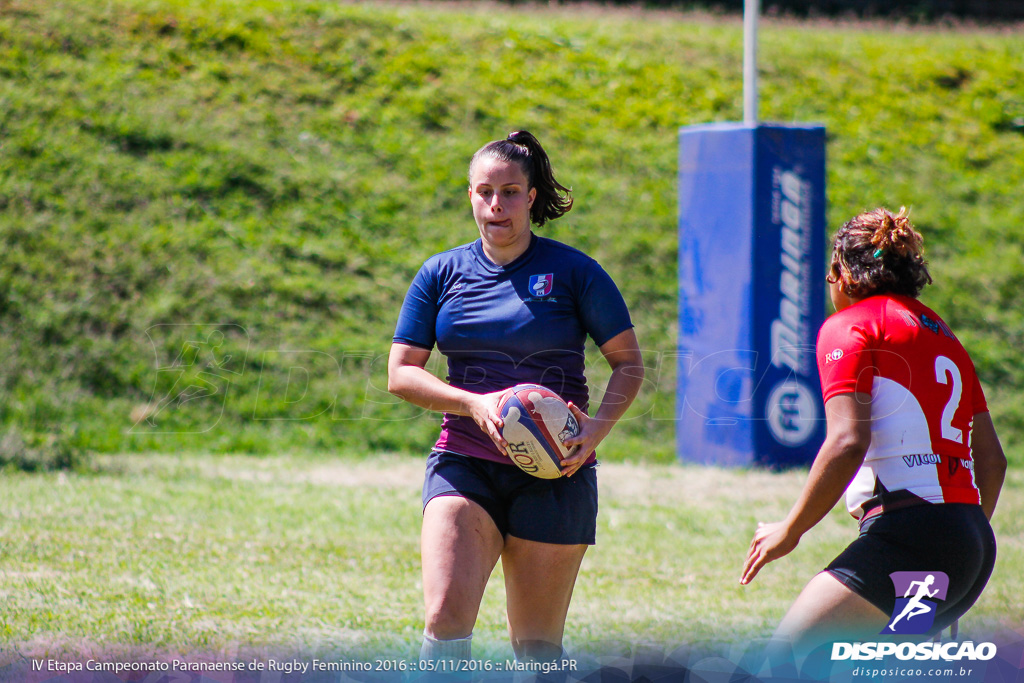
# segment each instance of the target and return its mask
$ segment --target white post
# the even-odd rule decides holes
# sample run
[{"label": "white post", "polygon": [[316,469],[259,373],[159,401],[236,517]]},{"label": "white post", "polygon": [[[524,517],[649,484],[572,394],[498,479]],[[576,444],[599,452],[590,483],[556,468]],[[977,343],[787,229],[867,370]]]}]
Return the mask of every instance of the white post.
[{"label": "white post", "polygon": [[760,0],[745,0],[744,15],[744,123],[749,126],[755,126],[758,121],[757,53],[757,28],[760,9]]}]

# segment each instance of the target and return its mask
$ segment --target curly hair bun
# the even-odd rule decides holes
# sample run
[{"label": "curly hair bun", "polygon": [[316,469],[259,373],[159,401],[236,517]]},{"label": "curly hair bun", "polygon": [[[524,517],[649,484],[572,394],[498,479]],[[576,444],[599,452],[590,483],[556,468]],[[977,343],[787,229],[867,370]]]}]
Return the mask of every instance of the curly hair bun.
[{"label": "curly hair bun", "polygon": [[923,236],[915,230],[909,219],[909,213],[906,207],[901,207],[899,213],[895,215],[885,209],[877,209],[878,220],[870,241],[875,248],[884,252],[893,252],[902,256],[908,256],[918,254],[923,250]]},{"label": "curly hair bun", "polygon": [[925,285],[932,282],[923,254],[923,238],[910,223],[907,209],[902,207],[897,215],[882,207],[859,214],[839,228],[834,239],[832,259],[828,281],[840,284],[843,292],[854,298],[864,298],[875,294],[890,293],[917,297]]}]

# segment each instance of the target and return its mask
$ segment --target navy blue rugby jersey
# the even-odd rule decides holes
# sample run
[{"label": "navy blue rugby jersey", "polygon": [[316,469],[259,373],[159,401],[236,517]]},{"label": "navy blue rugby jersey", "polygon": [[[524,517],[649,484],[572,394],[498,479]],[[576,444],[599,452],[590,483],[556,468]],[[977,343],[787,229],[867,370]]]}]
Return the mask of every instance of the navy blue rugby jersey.
[{"label": "navy blue rugby jersey", "polygon": [[[435,345],[448,361],[448,383],[475,393],[489,393],[521,383],[542,384],[587,411],[589,396],[585,375],[584,343],[588,334],[599,347],[632,326],[627,307],[614,282],[597,262],[580,251],[553,240],[533,235],[528,251],[506,266],[495,265],[484,255],[481,239],[433,256],[424,263],[409,288],[400,313],[393,342],[431,350]],[[436,449],[502,462],[509,462],[471,418],[445,413]]]}]

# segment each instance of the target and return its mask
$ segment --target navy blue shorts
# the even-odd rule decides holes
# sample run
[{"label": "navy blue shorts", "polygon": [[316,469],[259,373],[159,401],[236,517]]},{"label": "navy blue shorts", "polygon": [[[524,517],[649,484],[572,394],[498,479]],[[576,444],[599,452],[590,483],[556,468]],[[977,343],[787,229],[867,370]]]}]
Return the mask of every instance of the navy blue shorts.
[{"label": "navy blue shorts", "polygon": [[490,515],[503,537],[509,535],[526,540],[563,545],[594,544],[596,537],[596,520],[598,508],[598,490],[595,464],[581,467],[571,478],[541,479],[525,473],[516,466],[445,452],[434,451],[428,457],[422,497],[424,507],[433,497],[449,495],[459,496],[476,502]]},{"label": "navy blue shorts", "polygon": [[937,633],[963,615],[975,603],[988,581],[995,563],[996,547],[993,531],[980,505],[948,504],[925,504],[883,513],[862,523],[859,537],[825,569],[834,577],[887,614],[892,615],[897,596],[890,574],[898,571],[943,572],[950,578],[946,599],[937,603],[935,620],[929,634]]}]

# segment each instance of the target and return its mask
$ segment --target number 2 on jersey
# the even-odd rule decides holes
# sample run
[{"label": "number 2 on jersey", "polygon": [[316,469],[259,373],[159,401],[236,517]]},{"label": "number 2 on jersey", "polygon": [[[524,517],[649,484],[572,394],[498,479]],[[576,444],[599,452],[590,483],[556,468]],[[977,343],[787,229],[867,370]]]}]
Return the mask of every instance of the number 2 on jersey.
[{"label": "number 2 on jersey", "polygon": [[958,408],[962,393],[962,382],[959,369],[951,359],[941,355],[936,357],[935,365],[936,379],[940,384],[952,383],[952,390],[951,395],[943,410],[941,422],[941,437],[963,444],[963,431],[952,425],[955,413]]}]

